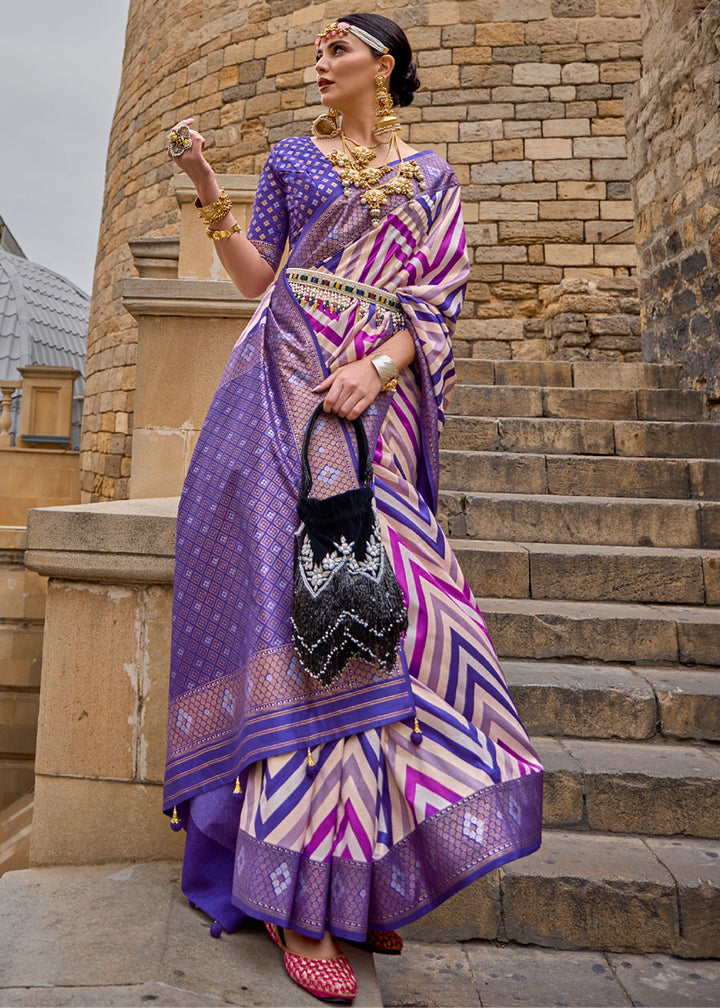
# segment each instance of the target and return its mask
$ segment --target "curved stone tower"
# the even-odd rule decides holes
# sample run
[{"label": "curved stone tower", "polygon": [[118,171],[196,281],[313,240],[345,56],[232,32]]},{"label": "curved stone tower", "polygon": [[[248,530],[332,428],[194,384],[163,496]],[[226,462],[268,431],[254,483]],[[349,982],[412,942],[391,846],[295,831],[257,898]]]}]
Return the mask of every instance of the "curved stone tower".
[{"label": "curved stone tower", "polygon": [[[629,187],[622,99],[640,71],[640,1],[631,0],[435,0],[390,6],[383,0],[368,0],[362,8],[391,15],[407,30],[418,64],[423,88],[402,115],[412,145],[435,149],[454,165],[463,187],[473,270],[455,348],[458,355],[484,357],[583,356],[598,359],[640,359],[641,351],[636,317],[595,332],[590,324],[566,331],[561,320],[575,311],[564,296],[554,301],[553,326],[545,326],[543,293],[568,279],[581,285],[568,296],[583,296],[598,277],[610,286],[591,311],[613,315],[616,303],[627,300],[636,257]],[[208,142],[208,159],[220,172],[251,173],[260,170],[271,144],[285,136],[306,132],[320,109],[313,68],[316,29],[348,11],[342,0],[307,4],[301,0],[131,0],[121,86],[109,144],[104,209],[98,250],[89,333],[81,482],[84,501],[127,497],[131,460],[136,325],[121,303],[121,279],[135,274],[128,239],[177,235],[180,213],[170,180],[178,170],[165,157],[165,135],[178,119],[193,116]],[[619,274],[626,286],[611,283]]]}]

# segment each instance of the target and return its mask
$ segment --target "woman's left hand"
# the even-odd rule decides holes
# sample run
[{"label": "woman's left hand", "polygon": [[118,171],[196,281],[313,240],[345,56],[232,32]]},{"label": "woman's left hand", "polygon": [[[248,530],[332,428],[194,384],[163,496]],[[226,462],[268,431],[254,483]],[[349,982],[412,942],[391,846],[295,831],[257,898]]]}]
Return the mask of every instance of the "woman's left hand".
[{"label": "woman's left hand", "polygon": [[353,420],[359,417],[376,398],[381,389],[382,383],[378,372],[369,358],[363,358],[357,361],[341,366],[334,371],[321,383],[312,390],[318,394],[326,393],[323,406],[325,412],[331,412],[349,420]]}]

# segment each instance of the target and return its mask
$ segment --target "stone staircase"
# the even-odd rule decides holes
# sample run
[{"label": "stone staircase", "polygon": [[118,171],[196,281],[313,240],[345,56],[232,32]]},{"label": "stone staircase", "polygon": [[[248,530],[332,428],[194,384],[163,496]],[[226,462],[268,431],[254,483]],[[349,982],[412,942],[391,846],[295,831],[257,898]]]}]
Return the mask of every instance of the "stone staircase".
[{"label": "stone staircase", "polygon": [[6,872],[24,869],[28,867],[33,808],[33,794],[30,793],[22,797],[0,812],[0,878]]},{"label": "stone staircase", "polygon": [[411,928],[411,936],[428,940],[483,937],[568,949],[673,953],[684,957],[720,957],[720,465],[720,424],[711,422],[704,393],[679,388],[679,368],[670,365],[459,360],[457,385],[442,443],[440,516],[485,617],[513,694],[546,770],[544,843],[539,851],[457,895],[470,926],[456,926],[458,914],[440,909]]}]

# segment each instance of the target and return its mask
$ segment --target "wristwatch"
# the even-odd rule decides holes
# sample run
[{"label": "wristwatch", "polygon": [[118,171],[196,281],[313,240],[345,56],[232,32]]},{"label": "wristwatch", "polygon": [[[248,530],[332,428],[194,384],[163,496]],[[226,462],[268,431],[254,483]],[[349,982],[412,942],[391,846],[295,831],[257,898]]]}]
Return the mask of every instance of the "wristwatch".
[{"label": "wristwatch", "polygon": [[370,359],[382,382],[380,392],[390,391],[394,391],[397,385],[397,381],[399,376],[399,369],[388,355],[381,353],[373,355]]}]

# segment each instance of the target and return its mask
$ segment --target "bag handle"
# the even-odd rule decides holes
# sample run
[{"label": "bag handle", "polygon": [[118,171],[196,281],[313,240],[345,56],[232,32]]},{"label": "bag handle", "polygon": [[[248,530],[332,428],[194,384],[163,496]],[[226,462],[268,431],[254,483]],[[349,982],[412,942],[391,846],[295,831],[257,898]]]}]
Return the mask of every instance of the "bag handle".
[{"label": "bag handle", "polygon": [[[359,456],[358,461],[358,474],[360,482],[368,486],[372,482],[373,474],[373,468],[369,453],[369,447],[366,433],[362,421],[359,417],[352,421],[357,439]],[[300,489],[300,497],[307,497],[312,489],[312,477],[308,457],[308,450],[312,429],[323,411],[322,401],[313,412],[306,426],[302,449],[302,477]],[[338,420],[344,419],[336,415]]]}]

